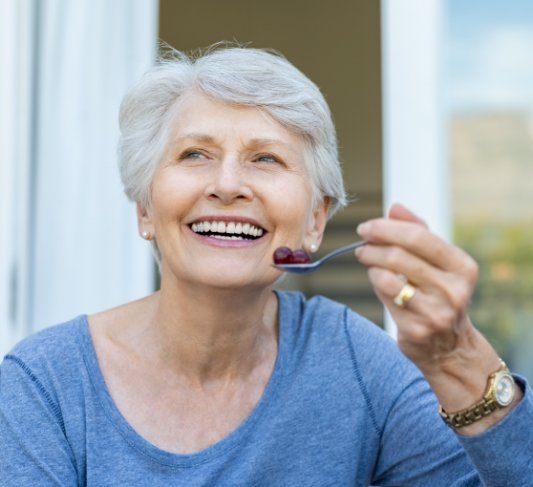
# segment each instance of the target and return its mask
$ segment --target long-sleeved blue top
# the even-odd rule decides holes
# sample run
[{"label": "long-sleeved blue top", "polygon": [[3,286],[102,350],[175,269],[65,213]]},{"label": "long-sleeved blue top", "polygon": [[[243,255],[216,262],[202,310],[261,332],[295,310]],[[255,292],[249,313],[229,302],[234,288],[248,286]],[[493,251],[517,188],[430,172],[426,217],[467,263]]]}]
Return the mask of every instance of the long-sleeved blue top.
[{"label": "long-sleeved blue top", "polygon": [[279,348],[274,370],[260,400],[247,419],[227,437],[194,454],[176,454],[164,451],[140,436],[124,418],[109,393],[101,373],[85,315],[44,330],[21,341],[4,359],[0,368],[0,486],[116,486],[129,485],[166,486],[426,486],[533,486],[533,393],[524,380],[517,378],[526,395],[502,421],[478,436],[462,437],[446,426],[438,415],[436,399],[422,375],[383,331],[344,306],[319,296],[307,301],[301,293],[277,292],[279,303]]}]

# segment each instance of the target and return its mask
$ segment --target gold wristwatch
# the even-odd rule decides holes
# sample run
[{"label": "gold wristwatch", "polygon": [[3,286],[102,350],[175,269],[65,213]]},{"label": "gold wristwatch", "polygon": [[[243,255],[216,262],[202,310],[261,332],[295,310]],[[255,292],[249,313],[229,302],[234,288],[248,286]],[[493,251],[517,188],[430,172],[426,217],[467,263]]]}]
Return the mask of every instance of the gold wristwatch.
[{"label": "gold wristwatch", "polygon": [[483,399],[468,408],[453,412],[446,412],[439,404],[439,414],[448,425],[454,428],[460,428],[471,424],[487,416],[497,409],[500,409],[511,404],[515,394],[515,381],[505,363],[500,358],[501,368],[489,376],[488,385]]}]

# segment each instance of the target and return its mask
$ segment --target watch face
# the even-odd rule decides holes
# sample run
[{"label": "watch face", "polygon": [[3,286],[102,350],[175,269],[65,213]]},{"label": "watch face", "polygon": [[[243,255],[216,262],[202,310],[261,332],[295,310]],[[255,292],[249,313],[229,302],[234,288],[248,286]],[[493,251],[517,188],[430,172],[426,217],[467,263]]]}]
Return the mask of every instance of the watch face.
[{"label": "watch face", "polygon": [[511,403],[514,395],[514,380],[510,374],[503,374],[497,381],[495,391],[495,396],[497,401],[501,406],[505,406]]}]

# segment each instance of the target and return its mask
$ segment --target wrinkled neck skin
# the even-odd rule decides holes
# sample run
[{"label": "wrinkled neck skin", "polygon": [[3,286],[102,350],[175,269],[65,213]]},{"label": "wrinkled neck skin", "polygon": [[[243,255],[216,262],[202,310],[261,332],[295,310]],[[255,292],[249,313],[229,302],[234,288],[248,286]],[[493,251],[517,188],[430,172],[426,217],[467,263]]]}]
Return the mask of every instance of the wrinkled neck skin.
[{"label": "wrinkled neck skin", "polygon": [[173,373],[186,378],[191,384],[202,388],[211,383],[227,383],[248,377],[253,370],[272,359],[277,354],[277,299],[271,287],[247,289],[223,289],[178,282],[175,278],[165,279],[163,274],[161,289],[151,296],[150,310],[144,327],[140,332],[145,350],[152,360]]}]

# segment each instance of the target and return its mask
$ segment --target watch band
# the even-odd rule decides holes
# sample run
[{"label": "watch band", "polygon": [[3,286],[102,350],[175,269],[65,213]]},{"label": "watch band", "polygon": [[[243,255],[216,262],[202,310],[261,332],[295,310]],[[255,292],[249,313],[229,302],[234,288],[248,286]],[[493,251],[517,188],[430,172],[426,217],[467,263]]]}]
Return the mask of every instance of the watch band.
[{"label": "watch band", "polygon": [[488,384],[486,392],[482,399],[470,407],[454,412],[446,412],[443,407],[439,404],[439,413],[443,420],[450,426],[454,428],[460,428],[471,424],[489,415],[496,410],[506,406],[499,403],[494,393],[496,376],[503,374],[511,374],[505,363],[500,358],[501,368],[489,376]]}]

